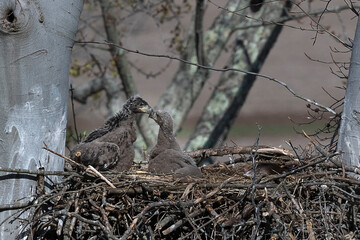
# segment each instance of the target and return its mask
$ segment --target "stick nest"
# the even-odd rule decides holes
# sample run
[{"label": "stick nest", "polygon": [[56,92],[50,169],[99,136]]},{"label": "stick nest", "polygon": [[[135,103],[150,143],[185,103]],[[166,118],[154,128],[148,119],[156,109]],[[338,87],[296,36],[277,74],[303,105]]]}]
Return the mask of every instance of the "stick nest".
[{"label": "stick nest", "polygon": [[[174,180],[172,176],[154,176],[138,169],[126,174],[104,172],[101,174],[116,187],[111,187],[102,179],[85,172],[76,172],[54,188],[50,193],[39,195],[36,206],[30,225],[34,239],[212,239],[360,239],[360,181],[346,177],[344,169],[328,162],[329,157],[315,156],[291,166],[287,162],[297,162],[291,157],[278,156],[264,157],[258,155],[255,159],[241,154],[240,163],[225,164],[202,168],[203,179]],[[271,174],[259,172],[249,177],[244,176],[244,168],[252,166],[252,159],[257,161],[275,162],[287,165],[284,172]]]}]

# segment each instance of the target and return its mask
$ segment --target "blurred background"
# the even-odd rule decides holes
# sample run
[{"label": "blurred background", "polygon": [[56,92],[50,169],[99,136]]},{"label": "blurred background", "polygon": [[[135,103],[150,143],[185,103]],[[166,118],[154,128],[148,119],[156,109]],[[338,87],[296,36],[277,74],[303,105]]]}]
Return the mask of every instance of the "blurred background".
[{"label": "blurred background", "polygon": [[[345,81],[336,76],[337,68],[334,62],[349,62],[350,53],[328,34],[315,31],[314,22],[308,18],[304,18],[287,22],[261,68],[260,73],[273,77],[285,83],[298,94],[328,107],[335,102],[334,98],[341,99],[344,94]],[[321,127],[333,116],[329,113],[322,119],[311,124],[299,125],[295,123],[308,123],[314,120],[305,101],[297,98],[282,86],[270,80],[258,77],[253,86],[230,131],[227,139],[223,144],[227,146],[238,146],[252,145],[260,132],[260,144],[290,148],[286,143],[289,139],[295,146],[308,144],[308,140],[296,132],[303,130],[310,133]],[[174,25],[172,21],[160,23],[146,11],[138,11],[122,19],[118,29],[121,35],[121,46],[134,50],[147,53],[174,56],[177,52],[169,46],[169,42],[174,34]],[[172,79],[179,65],[178,61],[154,57],[148,57],[131,53],[126,54],[131,66],[131,71],[139,94],[146,99],[151,106],[156,106],[162,94]],[[74,101],[77,126],[79,132],[89,131],[100,126],[108,116],[106,93],[99,92],[88,98],[85,105]],[[177,134],[181,144],[185,145],[214,89],[220,76],[220,72],[212,72],[199,97],[193,106]],[[353,38],[357,19],[348,10],[335,13],[328,13],[320,16],[322,25],[341,39]],[[103,23],[94,21],[95,17],[101,15],[99,8],[90,2],[87,9],[83,11],[79,37],[82,41],[105,40],[105,36]],[[203,25],[204,30],[208,29],[216,16],[225,10],[216,5],[224,6],[223,1],[213,1],[206,3]],[[85,65],[89,58],[89,50],[80,44],[76,44],[73,50],[73,67]],[[79,86],[91,80],[94,76],[93,71],[85,71],[80,74],[71,74],[72,85],[75,89]],[[331,1],[330,5],[321,1],[311,1],[311,8],[308,2],[303,3],[309,10],[329,8],[345,5],[343,1]],[[192,24],[191,15],[196,5],[189,2],[192,6],[188,14],[179,16],[181,25],[185,30],[180,33],[185,35],[187,26]],[[97,60],[104,63],[109,62],[109,54],[105,46],[99,47],[90,49],[97,54]],[[220,56],[213,67],[223,68],[226,63],[227,59],[231,53],[231,42],[228,47]],[[69,100],[68,124],[70,129],[74,129],[72,105]],[[296,13],[301,11],[294,5],[290,13]],[[146,76],[143,72],[157,75],[153,77]],[[313,17],[319,19],[319,14]],[[183,4],[188,1],[179,1]],[[123,100],[127,97],[122,96]]]}]

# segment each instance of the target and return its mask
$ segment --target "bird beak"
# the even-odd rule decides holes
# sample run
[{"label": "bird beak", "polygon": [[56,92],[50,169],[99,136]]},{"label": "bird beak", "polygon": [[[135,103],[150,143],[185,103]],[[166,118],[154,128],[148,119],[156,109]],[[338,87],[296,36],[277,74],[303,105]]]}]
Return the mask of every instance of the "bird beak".
[{"label": "bird beak", "polygon": [[149,114],[149,118],[151,118],[155,120],[156,122],[157,118],[157,115],[155,111],[153,109]]},{"label": "bird beak", "polygon": [[145,113],[151,114],[153,112],[152,108],[148,106],[146,106],[138,108],[139,111]]}]

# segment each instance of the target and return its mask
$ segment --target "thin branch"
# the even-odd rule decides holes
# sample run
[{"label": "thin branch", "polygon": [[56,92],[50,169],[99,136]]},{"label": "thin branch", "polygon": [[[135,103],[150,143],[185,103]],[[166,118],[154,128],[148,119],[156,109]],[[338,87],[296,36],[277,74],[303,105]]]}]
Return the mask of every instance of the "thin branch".
[{"label": "thin branch", "polygon": [[[326,32],[328,34],[336,40],[345,46],[346,48],[351,49],[352,47],[352,45],[350,45],[342,40],[337,36],[334,34],[330,32],[324,27],[321,25],[319,21],[317,21],[311,16],[297,3],[293,1],[291,2],[296,5],[309,19],[317,25],[317,27],[320,27],[322,32],[323,31]],[[318,30],[315,32],[318,33]],[[316,41],[316,37],[315,40],[313,41]]]},{"label": "thin branch", "polygon": [[67,157],[52,150],[48,148],[46,144],[44,142],[45,147],[41,148],[48,151],[68,161],[72,163],[78,167],[83,168],[81,169],[86,169],[86,167],[82,164],[80,164],[73,160]]},{"label": "thin branch", "polygon": [[[117,70],[122,82],[127,98],[129,98],[137,93],[137,90],[130,71],[128,62],[127,58],[124,53],[120,51],[115,46],[109,45],[111,54],[115,63]],[[119,39],[118,38],[119,34],[116,27],[117,25],[116,18],[111,12],[111,3],[106,0],[101,0],[100,3],[102,14],[105,29],[107,38],[110,42],[119,43]]]},{"label": "thin branch", "polygon": [[202,65],[207,65],[206,61],[206,57],[204,51],[203,32],[203,22],[205,6],[205,0],[197,0],[196,3],[196,7],[195,20],[194,25],[195,23],[195,46],[197,58],[198,63]]},{"label": "thin branch", "polygon": [[166,58],[174,60],[176,60],[183,63],[201,68],[218,72],[222,72],[233,71],[242,73],[252,75],[270,80],[282,86],[288,90],[292,95],[309,103],[325,110],[335,115],[336,115],[336,112],[328,107],[325,106],[298,94],[293,90],[285,83],[273,77],[268,76],[264,74],[256,73],[239,69],[233,68],[214,68],[210,66],[205,66],[195,63],[176,57],[167,55],[159,54],[152,54],[129,49],[116,44],[105,41],[106,42],[92,41],[78,41],[75,43],[88,44],[97,44],[101,45],[105,44],[117,47],[118,48],[122,49],[128,52],[150,57]]},{"label": "thin branch", "polygon": [[[191,157],[196,158],[206,158],[212,156],[222,156],[230,154],[250,154],[255,151],[252,146],[234,146],[236,147],[217,148],[205,149],[201,149],[189,152],[187,152]],[[293,154],[287,150],[274,147],[265,146],[263,145],[259,145],[257,150],[256,150],[258,154],[266,154],[281,155],[288,156],[292,158],[294,158]]]},{"label": "thin branch", "polygon": [[267,179],[262,182],[263,184],[266,183],[270,182],[274,180],[284,178],[297,172],[299,172],[306,168],[314,166],[338,155],[339,155],[339,153],[335,153],[330,155],[328,156],[330,157],[325,157],[317,159],[317,160],[306,165],[302,166],[290,171]]},{"label": "thin branch", "polygon": [[33,203],[33,201],[28,202],[16,204],[6,204],[0,205],[0,211],[11,210],[13,210],[22,209],[32,205]]},{"label": "thin branch", "polygon": [[4,168],[0,168],[0,172],[9,172],[23,174],[39,175],[43,176],[48,175],[68,176],[74,176],[81,177],[81,175],[75,172],[54,171],[36,171],[24,169],[18,169]]},{"label": "thin branch", "polygon": [[81,142],[80,141],[80,138],[78,133],[77,126],[75,110],[74,105],[74,89],[71,83],[70,87],[71,103],[71,107],[72,115],[73,119],[74,127],[76,138],[77,143]]},{"label": "thin branch", "polygon": [[87,100],[87,98],[96,93],[104,89],[104,80],[105,76],[100,76],[102,77],[95,78],[79,86],[75,87],[75,89],[73,93],[73,98],[77,101],[82,104],[86,104]]},{"label": "thin branch", "polygon": [[111,239],[116,239],[118,238],[114,237],[112,233],[106,229],[106,228],[101,222],[97,220],[93,220],[87,219],[83,217],[79,214],[75,212],[69,212],[64,209],[61,210],[54,213],[55,216],[60,216],[64,215],[71,218],[71,217],[75,217],[76,218],[80,221],[88,224],[100,227],[103,232]]},{"label": "thin branch", "polygon": [[220,6],[209,0],[209,4],[210,3],[219,8],[230,13],[244,17],[254,21],[259,22],[259,23],[247,25],[248,26],[236,27],[233,30],[233,31],[260,27],[270,25],[279,25],[290,28],[297,29],[304,31],[318,31],[320,30],[308,29],[301,27],[297,27],[290,25],[284,24],[285,22],[297,20],[302,19],[306,17],[312,16],[316,16],[323,13],[332,13],[336,13],[347,10],[355,11],[352,9],[359,9],[360,7],[359,5],[353,5],[353,3],[351,8],[347,5],[337,6],[332,8],[326,9],[326,11],[324,12],[324,8],[313,10],[308,12],[300,13],[284,16],[280,18],[274,20],[268,21],[261,18],[258,19],[250,16],[251,15],[240,14],[239,12],[243,10],[244,9],[231,11],[230,9],[223,7]]},{"label": "thin branch", "polygon": [[[251,148],[250,155],[252,162],[253,175],[252,177],[251,196],[251,203],[254,208],[255,212],[256,226],[253,230],[251,237],[252,240],[256,240],[261,221],[259,208],[261,207],[257,205],[255,201],[256,181],[256,165],[255,160],[258,154],[259,144],[260,135],[261,131],[261,128],[258,124],[258,132],[257,137],[254,143]],[[261,173],[259,178],[263,178]]]},{"label": "thin branch", "polygon": [[99,172],[92,166],[90,164],[87,170],[88,171],[92,173],[94,173],[107,183],[110,187],[115,188],[116,188],[112,183]]},{"label": "thin branch", "polygon": [[167,235],[178,229],[180,227],[186,222],[190,220],[190,218],[194,218],[194,217],[198,216],[206,211],[207,210],[203,208],[199,210],[196,210],[188,215],[188,218],[184,218],[178,221],[171,225],[166,229],[162,231],[163,236],[164,235]]},{"label": "thin branch", "polygon": [[172,61],[170,59],[166,64],[166,65],[162,67],[156,72],[151,72],[153,71],[147,72],[143,69],[142,68],[137,66],[135,63],[129,62],[130,66],[136,70],[138,72],[143,75],[148,79],[149,78],[155,78],[159,76],[165,72],[167,69],[168,71],[170,64],[171,66]]}]

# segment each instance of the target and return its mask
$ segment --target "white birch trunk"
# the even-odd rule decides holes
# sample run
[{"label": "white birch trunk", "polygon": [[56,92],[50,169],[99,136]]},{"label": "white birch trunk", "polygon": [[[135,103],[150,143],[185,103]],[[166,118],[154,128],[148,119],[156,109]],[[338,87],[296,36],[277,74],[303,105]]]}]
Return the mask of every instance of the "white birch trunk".
[{"label": "white birch trunk", "polygon": [[[74,40],[83,3],[83,0],[35,0],[31,1],[19,0],[0,0],[0,135],[0,168],[37,170],[41,166],[48,170],[62,170],[64,164],[62,159],[51,154],[42,149],[44,141],[52,149],[60,153],[64,153],[69,79],[69,71],[70,55]],[[0,205],[27,202],[35,195],[36,176],[21,174],[11,174],[4,172],[0,172]],[[11,224],[8,221],[0,227],[0,239],[14,239],[21,229],[18,221]],[[15,211],[0,212],[0,222],[3,221]]]},{"label": "white birch trunk", "polygon": [[360,97],[360,17],[358,20],[352,52],[348,79],[343,111],[342,116],[340,129],[339,134],[338,146],[338,150],[343,152],[342,156],[344,163],[349,165],[360,166]]}]

